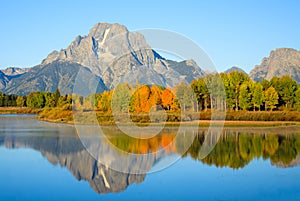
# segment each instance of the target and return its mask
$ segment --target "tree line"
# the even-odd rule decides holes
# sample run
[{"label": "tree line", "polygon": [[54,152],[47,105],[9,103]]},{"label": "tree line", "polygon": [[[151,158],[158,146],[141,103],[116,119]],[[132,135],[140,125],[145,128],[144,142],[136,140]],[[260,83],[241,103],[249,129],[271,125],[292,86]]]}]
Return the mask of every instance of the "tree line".
[{"label": "tree line", "polygon": [[[251,111],[262,110],[270,111],[275,110],[282,110],[286,109],[290,110],[294,109],[296,110],[300,110],[300,86],[291,78],[287,75],[280,77],[274,77],[269,81],[264,79],[260,82],[251,80],[246,74],[238,71],[234,71],[229,73],[221,73],[220,76],[223,83],[224,88],[226,95],[226,104],[225,106],[227,110],[236,110],[234,111],[243,110]],[[208,77],[215,75],[208,75],[208,76],[195,80],[191,84],[191,86],[197,95],[197,99],[200,104],[202,109],[206,109],[210,107],[210,94],[207,88]]]},{"label": "tree line", "polygon": [[61,95],[59,89],[57,89],[54,93],[48,92],[31,92],[29,95],[25,96],[11,95],[7,95],[5,94],[0,92],[0,107],[24,107],[35,108],[54,107],[60,107],[64,106],[68,104],[71,105],[72,103],[72,96],[67,94],[68,95]]},{"label": "tree line", "polygon": [[266,110],[270,111],[275,110],[300,110],[300,86],[290,76],[274,77],[269,81],[265,79],[260,82],[252,81],[245,73],[234,71],[229,73],[213,74],[208,75],[193,81],[189,85],[185,83],[181,83],[173,88],[165,88],[161,86],[137,84],[133,87],[127,83],[120,84],[114,89],[98,94],[92,94],[86,97],[74,94],[61,95],[58,89],[53,93],[49,92],[33,92],[26,96],[8,95],[0,92],[0,107],[27,107],[32,108],[57,107],[72,108],[72,101],[76,109],[95,110],[106,112],[116,111],[117,112],[148,112],[151,110],[165,110],[174,112],[179,110],[188,111],[205,111],[220,103],[224,109],[239,111],[237,110],[255,111]]}]

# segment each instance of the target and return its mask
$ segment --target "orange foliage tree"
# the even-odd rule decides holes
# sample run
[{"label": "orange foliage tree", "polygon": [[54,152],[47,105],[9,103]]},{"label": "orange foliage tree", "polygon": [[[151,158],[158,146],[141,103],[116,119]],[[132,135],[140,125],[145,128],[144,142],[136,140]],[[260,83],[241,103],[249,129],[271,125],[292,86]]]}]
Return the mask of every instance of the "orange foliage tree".
[{"label": "orange foliage tree", "polygon": [[166,109],[172,111],[176,111],[178,108],[178,106],[175,96],[171,90],[167,88],[168,89],[165,89],[162,93],[162,97],[161,95],[162,101],[162,106]]}]

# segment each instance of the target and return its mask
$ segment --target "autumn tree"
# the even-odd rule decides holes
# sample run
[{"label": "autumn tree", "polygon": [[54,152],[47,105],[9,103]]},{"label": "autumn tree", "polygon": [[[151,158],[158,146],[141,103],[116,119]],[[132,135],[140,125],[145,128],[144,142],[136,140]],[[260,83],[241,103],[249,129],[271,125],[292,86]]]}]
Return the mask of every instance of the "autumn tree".
[{"label": "autumn tree", "polygon": [[141,112],[149,112],[149,111],[151,107],[151,103],[149,100],[151,92],[150,88],[148,85],[144,85],[136,89],[131,98],[130,103],[130,111]]},{"label": "autumn tree", "polygon": [[162,89],[154,85],[152,85],[151,88],[151,92],[149,100],[151,106],[156,110],[160,107],[161,107],[162,103],[162,97],[161,99],[162,93]]},{"label": "autumn tree", "polygon": [[178,109],[177,102],[173,93],[170,89],[168,89],[168,88],[164,90],[162,94],[162,105],[165,109],[173,111]]}]

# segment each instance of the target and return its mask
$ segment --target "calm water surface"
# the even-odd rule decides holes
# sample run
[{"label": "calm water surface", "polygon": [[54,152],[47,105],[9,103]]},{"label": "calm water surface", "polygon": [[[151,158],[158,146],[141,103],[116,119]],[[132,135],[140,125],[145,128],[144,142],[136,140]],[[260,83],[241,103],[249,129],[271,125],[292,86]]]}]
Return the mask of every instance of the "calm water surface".
[{"label": "calm water surface", "polygon": [[[77,135],[75,128],[69,125],[54,124],[37,121],[31,116],[0,116],[0,200],[273,200],[300,200],[300,131],[294,128],[244,129],[225,129],[217,145],[207,157],[201,159],[199,152],[206,134],[206,130],[190,131],[187,127],[186,136],[194,135],[195,139],[190,147],[176,163],[160,171],[152,172],[156,165],[166,159],[178,156],[184,144],[185,139],[173,140],[176,135],[176,129],[166,129],[161,134],[150,139],[140,140],[123,135],[116,129],[108,127],[104,129],[107,137],[100,140],[88,135],[82,142]],[[127,159],[127,155],[117,152],[111,153],[116,147],[125,152],[135,154],[135,159]],[[101,163],[101,160],[119,167],[123,172],[111,169]],[[141,166],[149,173],[141,174],[132,174]],[[97,150],[97,160],[86,150]],[[152,157],[145,159],[144,153],[150,153]],[[156,153],[161,148],[162,152]],[[170,142],[172,146],[167,146]]]}]

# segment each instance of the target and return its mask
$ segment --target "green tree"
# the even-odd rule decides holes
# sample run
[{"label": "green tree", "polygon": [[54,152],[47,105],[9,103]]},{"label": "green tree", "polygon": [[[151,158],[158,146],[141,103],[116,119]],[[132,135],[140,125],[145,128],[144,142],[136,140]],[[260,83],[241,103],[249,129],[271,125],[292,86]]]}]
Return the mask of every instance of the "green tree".
[{"label": "green tree", "polygon": [[25,107],[26,105],[26,96],[18,96],[16,100],[16,103],[18,107]]},{"label": "green tree", "polygon": [[297,89],[297,85],[296,81],[291,78],[287,75],[285,75],[280,78],[276,77],[276,76],[272,78],[270,82],[277,92],[279,96],[279,105],[283,105],[287,108],[291,108],[293,106],[295,99],[295,92]]},{"label": "green tree", "polygon": [[251,104],[251,97],[250,84],[252,83],[248,82],[244,82],[240,87],[239,100],[239,107],[243,109],[244,110],[246,110],[250,108]]},{"label": "green tree", "polygon": [[129,105],[130,101],[131,93],[131,88],[127,83],[123,83],[121,84],[120,84],[116,87],[112,96],[111,105],[113,111],[116,112],[128,112]]},{"label": "green tree", "polygon": [[226,90],[226,88],[225,87],[226,92],[233,100],[234,104],[234,108],[236,111],[238,110],[239,102],[238,103],[239,99],[240,87],[245,81],[249,81],[250,80],[248,76],[244,73],[236,71],[235,71],[228,73],[228,78],[229,82]]},{"label": "green tree", "polygon": [[4,100],[5,94],[1,92],[0,93],[0,107],[3,107],[4,105]]},{"label": "green tree", "polygon": [[209,95],[207,86],[205,82],[204,78],[199,78],[201,79],[195,80],[191,83],[191,87],[193,90],[196,96],[197,102],[198,100],[197,104],[198,104],[196,108],[197,108],[197,112],[199,107],[201,111],[204,107],[204,109],[207,110],[208,106]]},{"label": "green tree", "polygon": [[264,78],[261,83],[262,87],[263,87],[263,91],[266,91],[271,85],[271,84],[268,80]]},{"label": "green tree", "polygon": [[226,106],[229,110],[233,110],[233,109],[235,105],[234,90],[234,86],[231,85],[231,82],[229,78],[229,74],[225,73],[221,73],[220,75],[222,79],[225,89],[226,95],[226,105],[228,106]]},{"label": "green tree", "polygon": [[29,94],[26,101],[26,105],[29,107],[34,108],[43,108],[45,105],[45,98],[43,94],[44,93],[38,92],[33,92]]},{"label": "green tree", "polygon": [[278,104],[278,94],[275,89],[275,88],[271,86],[271,87],[268,88],[264,93],[263,100],[265,104],[265,110],[271,109],[270,110],[272,111],[275,107],[276,109],[276,104]]},{"label": "green tree", "polygon": [[187,111],[185,110],[192,107],[194,103],[193,104],[194,97],[194,93],[190,87],[184,82],[181,82],[176,88],[176,97],[180,105],[180,108],[184,110],[182,111]]},{"label": "green tree", "polygon": [[59,99],[61,96],[59,89],[57,88],[54,94],[54,103],[56,107],[58,104]]},{"label": "green tree", "polygon": [[294,107],[299,111],[300,111],[300,87],[298,87],[298,88],[295,92],[295,103]]},{"label": "green tree", "polygon": [[50,107],[54,107],[56,106],[55,101],[54,94],[49,92],[43,92],[43,93],[45,100],[45,106]]},{"label": "green tree", "polygon": [[259,111],[262,104],[263,98],[263,88],[262,84],[258,82],[254,82],[252,85],[251,90],[252,98],[251,102],[253,106],[253,110],[255,111],[256,109],[257,107]]}]

